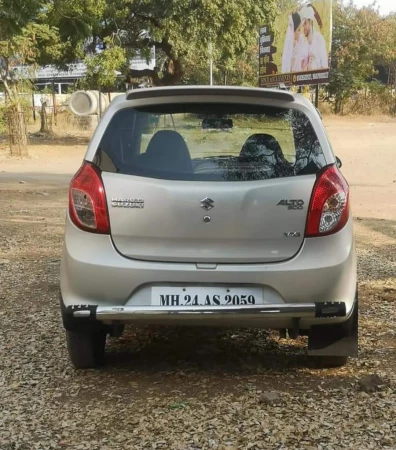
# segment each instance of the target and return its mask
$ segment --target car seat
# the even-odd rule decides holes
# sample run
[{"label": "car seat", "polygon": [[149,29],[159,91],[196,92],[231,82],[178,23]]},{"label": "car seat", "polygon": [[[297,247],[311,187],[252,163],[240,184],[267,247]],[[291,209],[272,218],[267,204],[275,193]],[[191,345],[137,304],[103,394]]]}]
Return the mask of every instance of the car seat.
[{"label": "car seat", "polygon": [[139,157],[139,165],[157,171],[161,170],[164,171],[178,173],[193,173],[193,168],[191,158],[187,145],[183,138],[178,132],[171,130],[161,130],[156,132],[149,142],[146,152]]},{"label": "car seat", "polygon": [[279,143],[274,136],[267,134],[254,134],[247,139],[241,150],[239,157],[239,161],[242,163],[258,164],[257,170],[265,172],[266,174],[265,178],[276,178],[293,175],[293,167],[285,158]]}]

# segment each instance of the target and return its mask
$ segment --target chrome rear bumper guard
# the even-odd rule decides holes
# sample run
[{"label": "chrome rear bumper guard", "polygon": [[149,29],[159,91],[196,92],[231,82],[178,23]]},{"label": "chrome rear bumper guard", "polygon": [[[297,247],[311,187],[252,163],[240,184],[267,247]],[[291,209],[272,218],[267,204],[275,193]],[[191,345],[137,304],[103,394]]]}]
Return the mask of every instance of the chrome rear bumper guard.
[{"label": "chrome rear bumper guard", "polygon": [[334,302],[330,303],[279,304],[249,305],[234,306],[184,307],[159,307],[137,306],[113,306],[109,307],[92,305],[73,305],[67,307],[67,314],[76,319],[87,319],[103,321],[123,321],[143,319],[149,316],[163,316],[168,315],[187,316],[191,317],[201,315],[216,317],[227,315],[241,315],[258,316],[266,318],[274,317],[279,318],[296,318],[300,319],[305,318],[327,318],[346,317],[346,304],[342,302]]}]

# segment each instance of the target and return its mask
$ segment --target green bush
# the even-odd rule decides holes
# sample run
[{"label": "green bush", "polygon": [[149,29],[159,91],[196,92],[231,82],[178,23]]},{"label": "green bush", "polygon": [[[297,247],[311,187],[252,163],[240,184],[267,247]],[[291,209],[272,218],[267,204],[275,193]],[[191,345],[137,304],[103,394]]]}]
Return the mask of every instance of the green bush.
[{"label": "green bush", "polygon": [[376,81],[365,83],[361,90],[356,90],[352,96],[345,102],[343,109],[343,115],[396,115],[396,99],[394,95],[392,95],[392,90],[387,86]]}]

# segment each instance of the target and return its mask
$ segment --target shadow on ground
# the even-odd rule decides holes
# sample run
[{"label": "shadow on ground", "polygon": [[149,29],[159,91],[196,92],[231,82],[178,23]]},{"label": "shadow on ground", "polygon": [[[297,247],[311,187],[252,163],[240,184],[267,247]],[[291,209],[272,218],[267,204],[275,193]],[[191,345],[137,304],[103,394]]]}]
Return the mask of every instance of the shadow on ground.
[{"label": "shadow on ground", "polygon": [[59,146],[68,146],[87,145],[90,140],[90,136],[70,135],[46,135],[39,133],[34,133],[29,135],[28,145],[33,146],[54,145]]},{"label": "shadow on ground", "polygon": [[364,226],[377,233],[380,233],[386,237],[392,239],[396,239],[396,221],[391,220],[379,219],[364,219],[360,221]]},{"label": "shadow on ground", "polygon": [[317,358],[307,356],[307,337],[301,337],[295,340],[278,339],[278,332],[254,329],[182,328],[168,328],[164,327],[148,328],[140,328],[128,327],[122,339],[112,339],[108,340],[106,358],[107,364],[104,371],[122,370],[143,372],[147,376],[159,373],[178,372],[197,374],[204,376],[220,374],[227,374],[231,376],[242,376],[267,372],[283,374],[304,370],[319,369]]}]

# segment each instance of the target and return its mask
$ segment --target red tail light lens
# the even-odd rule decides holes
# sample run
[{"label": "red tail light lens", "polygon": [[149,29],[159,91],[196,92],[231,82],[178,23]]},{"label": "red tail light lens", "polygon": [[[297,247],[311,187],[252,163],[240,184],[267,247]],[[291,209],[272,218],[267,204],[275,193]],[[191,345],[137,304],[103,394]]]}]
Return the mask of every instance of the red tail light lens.
[{"label": "red tail light lens", "polygon": [[311,199],[307,222],[305,236],[310,237],[324,236],[335,233],[342,229],[348,221],[349,215],[349,187],[346,181],[336,166],[331,166],[323,171],[319,176],[316,182]]},{"label": "red tail light lens", "polygon": [[83,230],[95,233],[106,234],[110,234],[110,225],[105,191],[101,177],[101,173],[99,169],[89,163],[85,162],[75,176],[70,184],[69,197],[69,212],[71,219],[76,226]]}]

